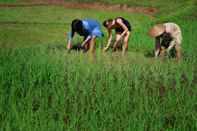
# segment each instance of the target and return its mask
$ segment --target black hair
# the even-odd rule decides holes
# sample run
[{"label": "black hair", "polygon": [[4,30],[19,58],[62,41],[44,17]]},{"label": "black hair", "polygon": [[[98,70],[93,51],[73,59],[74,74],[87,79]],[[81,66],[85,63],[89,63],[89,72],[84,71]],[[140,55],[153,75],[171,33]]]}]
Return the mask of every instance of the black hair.
[{"label": "black hair", "polygon": [[103,24],[104,27],[107,27],[107,23],[110,22],[114,21],[112,19],[108,19],[104,21]]},{"label": "black hair", "polygon": [[79,19],[74,19],[72,22],[71,26],[72,28],[72,32],[71,36],[73,37],[75,32],[80,32],[78,33],[83,32],[83,24],[81,20]]}]

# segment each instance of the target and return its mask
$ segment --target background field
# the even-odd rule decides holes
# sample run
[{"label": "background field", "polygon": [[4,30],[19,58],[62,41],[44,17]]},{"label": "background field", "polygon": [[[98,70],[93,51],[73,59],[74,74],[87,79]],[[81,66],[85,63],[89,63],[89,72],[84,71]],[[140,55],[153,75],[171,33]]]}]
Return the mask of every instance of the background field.
[{"label": "background field", "polygon": [[[114,0],[113,2],[106,0],[100,0],[97,2],[104,2],[108,4],[127,4],[130,6],[138,6],[155,7],[160,11],[152,16],[140,13],[130,13],[118,11],[107,11],[72,9],[67,9],[62,6],[46,5],[23,7],[0,8],[0,126],[2,131],[51,130],[88,130],[92,131],[99,130],[140,130],[155,131],[172,130],[177,131],[184,130],[188,131],[197,130],[197,43],[196,45],[197,37],[197,16],[196,12],[197,6],[195,1],[189,0],[188,1],[178,0],[165,1],[161,0],[142,1],[132,0]],[[127,56],[123,58],[119,53],[110,53],[103,54],[101,49],[106,43],[106,30],[102,28],[105,33],[105,37],[101,39],[97,40],[97,52],[94,60],[86,54],[74,52],[70,53],[66,52],[66,39],[63,32],[69,32],[72,19],[77,18],[90,18],[97,19],[100,23],[107,18],[113,18],[117,16],[122,16],[129,20],[134,28],[129,43],[129,51]],[[175,22],[181,26],[184,38],[182,43],[183,57],[182,61],[178,64],[174,59],[156,60],[152,56],[154,45],[154,41],[147,36],[147,32],[150,27],[156,23],[170,21]],[[11,1],[1,0],[0,3],[19,4],[21,0]],[[81,41],[81,37],[76,37],[75,42]],[[92,2],[88,0],[84,2]]]}]

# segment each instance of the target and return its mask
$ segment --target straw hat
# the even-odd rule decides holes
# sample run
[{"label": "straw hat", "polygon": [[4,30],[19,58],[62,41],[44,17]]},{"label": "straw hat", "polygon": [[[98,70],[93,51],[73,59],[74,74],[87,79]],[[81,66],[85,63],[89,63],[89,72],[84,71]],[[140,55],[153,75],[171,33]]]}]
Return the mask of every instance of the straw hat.
[{"label": "straw hat", "polygon": [[164,33],[165,29],[165,26],[162,24],[158,24],[154,26],[149,30],[149,35],[152,37],[156,37],[162,35],[160,34]]}]

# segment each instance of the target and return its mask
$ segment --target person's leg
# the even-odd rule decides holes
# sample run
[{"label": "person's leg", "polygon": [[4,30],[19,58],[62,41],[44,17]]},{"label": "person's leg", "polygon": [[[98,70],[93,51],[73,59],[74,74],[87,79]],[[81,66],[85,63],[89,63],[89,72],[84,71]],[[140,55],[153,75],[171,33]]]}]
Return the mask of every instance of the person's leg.
[{"label": "person's leg", "polygon": [[128,43],[130,35],[130,32],[127,32],[125,35],[124,39],[123,50],[123,54],[127,53],[125,52],[128,51]]},{"label": "person's leg", "polygon": [[177,34],[176,37],[175,44],[176,56],[177,60],[180,60],[181,58],[181,54],[182,56],[181,52],[181,48],[182,36],[181,32]]},{"label": "person's leg", "polygon": [[89,50],[91,53],[95,53],[96,45],[95,47],[96,43],[96,37],[92,37],[90,40],[90,46]]},{"label": "person's leg", "polygon": [[90,48],[90,44],[91,40],[87,41],[87,42],[84,47],[84,52],[88,51]]},{"label": "person's leg", "polygon": [[180,60],[181,58],[181,48],[180,44],[176,44],[175,47],[176,52],[176,56],[177,60]]},{"label": "person's leg", "polygon": [[165,57],[166,53],[166,48],[163,46],[161,46],[159,53],[159,57],[163,59]]},{"label": "person's leg", "polygon": [[115,43],[114,43],[113,47],[113,51],[116,51],[117,48],[120,43],[120,39],[121,35],[120,33],[116,33]]}]

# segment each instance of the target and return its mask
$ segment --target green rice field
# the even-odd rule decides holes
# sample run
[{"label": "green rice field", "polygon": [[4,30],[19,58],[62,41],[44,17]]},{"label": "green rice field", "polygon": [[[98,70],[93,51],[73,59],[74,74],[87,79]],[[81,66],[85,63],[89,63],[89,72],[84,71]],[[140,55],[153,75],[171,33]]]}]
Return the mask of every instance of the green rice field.
[{"label": "green rice field", "polygon": [[[131,13],[119,11],[108,11],[81,9],[68,9],[61,6],[52,5],[48,6],[43,5],[26,7],[0,7],[0,131],[109,131],[197,131],[197,29],[197,3],[193,0],[183,1],[174,0],[168,1],[156,0],[140,2],[136,0],[114,0],[113,2],[108,0],[97,0],[109,4],[127,4],[132,7],[133,6],[154,7],[158,9],[157,13],[151,16],[146,14],[138,13]],[[74,51],[70,53],[66,50],[66,43],[67,39],[64,34],[70,31],[70,25],[72,20],[76,18],[90,18],[95,19],[102,23],[105,19],[118,17],[116,16],[121,16],[129,20],[133,28],[129,42],[129,50],[126,56],[122,56],[119,52],[115,53],[109,52],[103,54],[102,49],[107,43],[107,31],[102,27],[105,37],[97,39],[96,48],[96,54],[93,59],[89,54]],[[155,23],[167,21],[177,23],[181,27],[183,34],[182,50],[183,54],[182,60],[178,62],[173,58],[157,59],[153,58],[154,40],[148,36],[147,32]],[[20,0],[12,1],[0,0],[0,4],[8,3],[11,4],[19,4]],[[75,43],[82,41],[81,37],[74,38]],[[88,0],[84,2],[93,2]]]}]

